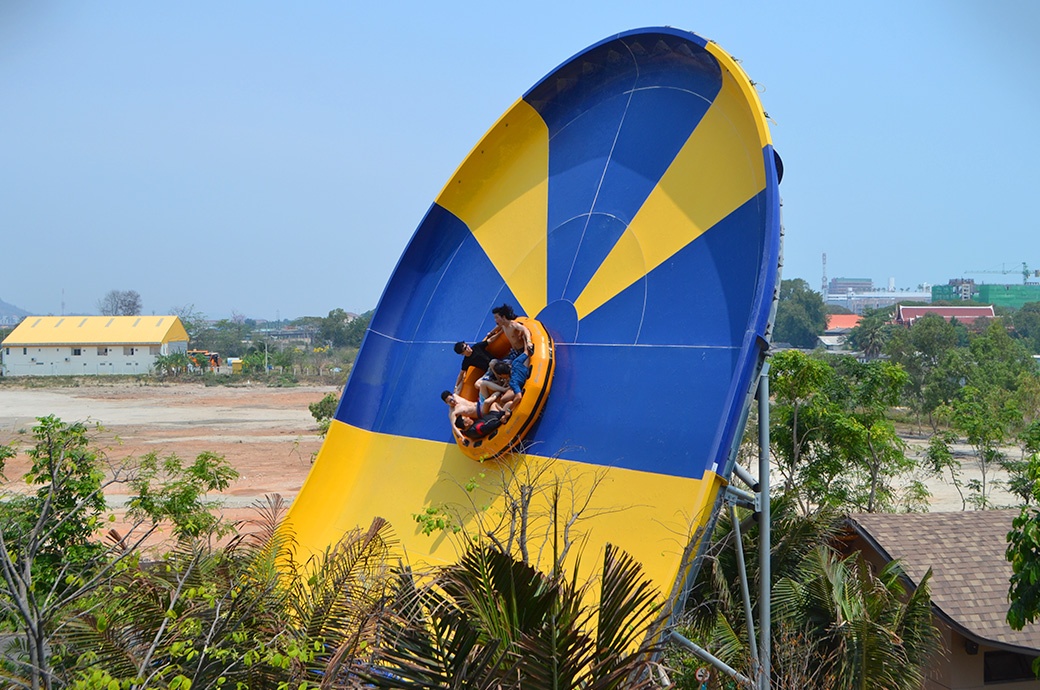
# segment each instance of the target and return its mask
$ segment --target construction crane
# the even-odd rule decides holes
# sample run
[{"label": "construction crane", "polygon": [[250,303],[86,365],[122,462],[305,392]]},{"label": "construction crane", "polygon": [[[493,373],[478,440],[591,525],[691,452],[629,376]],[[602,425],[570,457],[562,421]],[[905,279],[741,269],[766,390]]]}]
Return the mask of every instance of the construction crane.
[{"label": "construction crane", "polygon": [[1000,270],[968,270],[964,271],[964,275],[973,274],[1003,274],[1020,273],[1023,278],[1023,284],[1027,284],[1030,277],[1040,277],[1040,270],[1031,271],[1026,262],[1022,262],[1021,269],[1008,269],[1004,267]]}]

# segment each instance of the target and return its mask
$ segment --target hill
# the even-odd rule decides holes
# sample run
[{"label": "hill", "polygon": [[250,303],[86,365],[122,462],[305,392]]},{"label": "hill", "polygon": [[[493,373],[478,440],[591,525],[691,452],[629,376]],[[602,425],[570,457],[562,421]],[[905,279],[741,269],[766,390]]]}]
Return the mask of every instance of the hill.
[{"label": "hill", "polygon": [[11,325],[15,325],[21,321],[25,317],[30,313],[0,299],[0,324]]}]

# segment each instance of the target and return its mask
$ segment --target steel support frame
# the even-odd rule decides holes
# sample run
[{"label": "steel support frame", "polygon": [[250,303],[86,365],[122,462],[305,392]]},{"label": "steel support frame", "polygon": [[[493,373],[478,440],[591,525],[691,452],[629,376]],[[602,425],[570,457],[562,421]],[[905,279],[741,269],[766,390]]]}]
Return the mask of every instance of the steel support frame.
[{"label": "steel support frame", "polygon": [[[672,641],[682,646],[750,690],[770,690],[771,664],[771,538],[769,426],[769,364],[767,360],[760,371],[757,391],[759,435],[759,462],[757,482],[746,469],[736,465],[733,472],[751,489],[751,493],[727,486],[725,501],[730,505],[750,648],[752,658],[753,678],[743,675],[704,649],[673,630],[670,634]],[[739,522],[736,511],[736,505],[747,505],[757,510],[759,517],[759,568],[760,576],[758,641],[756,646],[750,595]]]}]

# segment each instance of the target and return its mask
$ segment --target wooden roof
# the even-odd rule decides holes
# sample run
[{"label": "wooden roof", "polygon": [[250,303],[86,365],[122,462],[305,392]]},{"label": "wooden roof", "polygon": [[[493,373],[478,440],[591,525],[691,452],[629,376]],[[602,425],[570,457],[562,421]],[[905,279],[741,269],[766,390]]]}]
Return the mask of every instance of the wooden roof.
[{"label": "wooden roof", "polygon": [[1040,624],[1030,625],[1020,631],[1013,630],[1005,621],[1011,565],[1005,559],[1006,537],[1018,510],[973,511],[901,514],[854,514],[849,517],[850,525],[886,560],[898,559],[910,580],[917,584],[930,567],[933,572],[930,587],[932,603],[938,615],[967,636],[1001,647],[1032,652],[1040,651]]}]

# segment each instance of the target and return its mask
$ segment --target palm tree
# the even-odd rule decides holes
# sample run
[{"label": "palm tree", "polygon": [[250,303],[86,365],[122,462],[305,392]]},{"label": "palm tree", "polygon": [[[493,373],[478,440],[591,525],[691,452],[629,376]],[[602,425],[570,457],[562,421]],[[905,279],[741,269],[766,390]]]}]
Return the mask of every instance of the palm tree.
[{"label": "palm tree", "polygon": [[893,316],[893,307],[880,308],[882,309],[867,310],[860,321],[852,330],[848,337],[849,343],[870,358],[878,357],[885,349],[894,332],[891,323]]},{"label": "palm tree", "polygon": [[849,690],[880,688],[895,690],[911,690],[922,686],[927,665],[939,648],[939,634],[933,623],[928,588],[930,569],[919,585],[908,592],[901,581],[901,572],[898,562],[890,562],[875,576],[859,552],[842,558],[829,548],[819,546],[803,562],[798,578],[783,578],[774,585],[774,599],[781,619],[791,621],[823,644],[833,665],[834,687]]},{"label": "palm tree", "polygon": [[654,633],[660,616],[655,592],[636,561],[612,546],[606,548],[599,591],[592,592],[589,584],[578,586],[575,576],[547,575],[492,546],[472,546],[458,564],[445,568],[426,584],[403,572],[397,595],[380,623],[380,647],[368,666],[357,671],[378,688],[580,688],[590,690],[650,687]]},{"label": "palm tree", "polygon": [[368,530],[351,532],[336,546],[302,564],[294,561],[294,537],[279,525],[286,508],[279,497],[270,497],[255,524],[259,529],[241,536],[222,549],[212,549],[205,540],[183,541],[160,562],[126,569],[103,595],[83,603],[54,639],[61,648],[65,681],[124,682],[129,687],[171,688],[234,686],[239,682],[252,689],[298,687],[307,682],[314,686],[352,663],[357,656],[370,653],[373,614],[383,604],[389,590],[396,543],[388,523],[377,518]]},{"label": "palm tree", "polygon": [[[894,690],[919,686],[927,663],[938,648],[938,633],[932,618],[927,578],[910,592],[906,591],[897,565],[890,564],[875,576],[857,553],[843,558],[832,548],[842,528],[842,517],[831,509],[801,516],[790,497],[773,499],[772,602],[773,687],[826,688],[856,688],[879,687]],[[696,640],[733,667],[751,676],[749,645],[729,514],[723,514],[690,596],[683,629],[687,637]],[[749,515],[742,523],[743,547],[750,552],[757,551],[758,528]],[[756,562],[747,562],[750,589],[757,592],[759,573]]]}]

